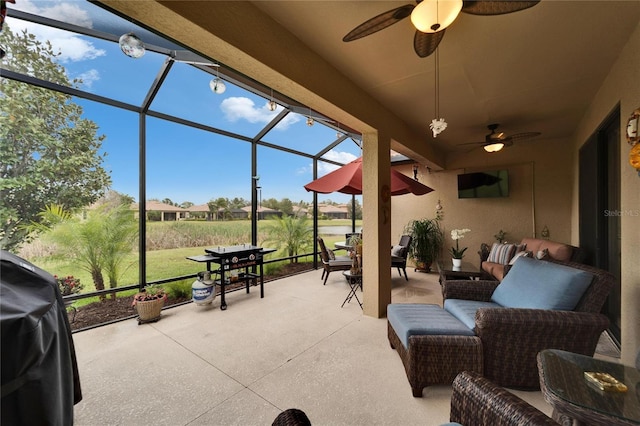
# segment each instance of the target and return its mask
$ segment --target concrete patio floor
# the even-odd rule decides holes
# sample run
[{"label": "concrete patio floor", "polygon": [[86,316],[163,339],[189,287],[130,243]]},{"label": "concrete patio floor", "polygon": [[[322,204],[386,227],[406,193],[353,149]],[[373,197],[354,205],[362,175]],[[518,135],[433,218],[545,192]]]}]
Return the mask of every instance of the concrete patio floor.
[{"label": "concrete patio floor", "polygon": [[[320,279],[322,271],[317,270],[265,284],[265,298],[260,300],[258,287],[252,287],[250,295],[241,290],[227,295],[228,310],[220,311],[218,298],[208,308],[191,304],[163,311],[160,322],[139,325],[134,319],[74,334],[84,400],[75,407],[76,425],[269,425],[280,412],[288,408],[305,410],[313,425],[439,425],[449,420],[451,386],[426,387],[422,398],[413,398],[399,355],[390,348],[386,335],[386,320],[364,316],[355,299],[341,307],[349,288],[341,272],[333,272],[325,287]],[[443,303],[437,274],[408,271],[408,283],[393,270],[392,302],[397,303]],[[551,408],[538,392],[513,392],[550,416]]]}]

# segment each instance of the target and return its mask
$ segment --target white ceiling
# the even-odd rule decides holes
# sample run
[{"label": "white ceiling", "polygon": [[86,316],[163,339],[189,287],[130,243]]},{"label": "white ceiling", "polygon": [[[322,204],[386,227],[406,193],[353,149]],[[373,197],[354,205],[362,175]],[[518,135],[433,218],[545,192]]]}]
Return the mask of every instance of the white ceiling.
[{"label": "white ceiling", "polygon": [[413,50],[414,29],[409,18],[370,36],[348,43],[341,41],[344,35],[359,24],[376,15],[411,2],[405,1],[254,1],[257,7],[269,15],[344,74],[442,149],[461,149],[457,143],[483,141],[489,123],[499,123],[506,134],[534,131],[542,132],[541,138],[566,138],[571,136],[584,112],[622,48],[640,21],[640,0],[612,1],[544,0],[527,10],[501,16],[478,16],[462,13],[447,30],[440,47],[440,114],[450,126],[434,140],[428,127],[435,114],[435,55],[420,59]]}]

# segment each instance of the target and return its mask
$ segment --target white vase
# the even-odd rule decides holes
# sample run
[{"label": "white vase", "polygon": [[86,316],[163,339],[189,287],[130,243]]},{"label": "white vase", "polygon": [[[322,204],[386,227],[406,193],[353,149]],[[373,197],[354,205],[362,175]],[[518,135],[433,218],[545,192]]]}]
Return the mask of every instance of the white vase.
[{"label": "white vase", "polygon": [[452,262],[454,267],[460,267],[462,262],[462,259],[460,259],[452,258]]}]

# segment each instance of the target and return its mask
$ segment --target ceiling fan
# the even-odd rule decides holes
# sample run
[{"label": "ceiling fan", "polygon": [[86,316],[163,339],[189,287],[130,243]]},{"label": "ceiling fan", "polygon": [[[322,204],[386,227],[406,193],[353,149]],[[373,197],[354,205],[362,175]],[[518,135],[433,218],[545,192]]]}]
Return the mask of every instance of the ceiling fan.
[{"label": "ceiling fan", "polygon": [[508,136],[503,132],[498,132],[496,131],[500,124],[491,124],[487,126],[490,131],[490,133],[485,136],[485,141],[479,142],[472,142],[460,144],[458,146],[469,145],[481,145],[486,152],[497,152],[506,147],[512,146],[514,142],[532,139],[542,134],[539,132],[526,132],[513,134]]},{"label": "ceiling fan", "polygon": [[452,23],[460,12],[476,15],[500,15],[520,11],[536,5],[540,0],[525,1],[497,0],[416,0],[417,5],[407,4],[385,12],[366,21],[355,28],[342,38],[344,42],[348,42],[359,39],[386,28],[410,16],[412,22],[417,29],[414,38],[414,50],[419,57],[427,57],[433,53],[444,36],[446,27]]}]

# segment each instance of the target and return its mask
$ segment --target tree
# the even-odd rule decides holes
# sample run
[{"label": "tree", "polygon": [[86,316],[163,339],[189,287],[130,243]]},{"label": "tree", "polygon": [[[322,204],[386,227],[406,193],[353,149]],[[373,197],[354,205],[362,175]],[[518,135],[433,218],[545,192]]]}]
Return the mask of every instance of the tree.
[{"label": "tree", "polygon": [[[312,240],[312,228],[309,226],[307,217],[301,217],[283,216],[270,223],[266,228],[267,237],[265,243],[274,245],[278,249],[285,249],[288,257],[296,256],[303,250],[310,248]],[[297,263],[297,259],[290,259],[290,263]]]},{"label": "tree", "polygon": [[223,220],[225,217],[231,217],[231,214],[229,206],[229,199],[222,197],[220,197],[215,200],[212,200],[207,203],[211,212],[212,212],[217,220],[218,220],[222,217]]},{"label": "tree", "polygon": [[127,257],[133,250],[138,237],[138,227],[133,213],[129,208],[129,200],[124,196],[121,203],[115,205],[112,199],[102,200],[86,213],[86,220],[63,211],[59,206],[49,206],[38,215],[42,218],[39,223],[35,223],[31,225],[44,232],[43,238],[53,241],[57,246],[56,256],[71,259],[84,269],[91,274],[96,291],[105,289],[103,272],[107,273],[110,288],[117,288],[118,280],[126,268],[124,264]]},{"label": "tree", "polygon": [[293,204],[291,200],[287,198],[283,198],[279,203],[278,208],[283,214],[288,215],[293,215]]},{"label": "tree", "polygon": [[[3,77],[0,81],[0,163],[0,241],[4,249],[14,250],[29,239],[29,224],[39,220],[38,213],[44,210],[47,205],[58,204],[70,211],[89,205],[98,199],[112,183],[109,174],[102,166],[106,153],[99,153],[105,136],[97,136],[98,126],[92,121],[81,118],[83,111],[80,106],[72,102],[72,96],[8,79]],[[11,70],[62,85],[77,87],[81,80],[68,80],[64,67],[54,62],[56,56],[49,42],[42,43],[25,31],[15,35],[6,24],[0,35],[0,44],[6,48],[7,54],[3,60],[3,66]]]}]

